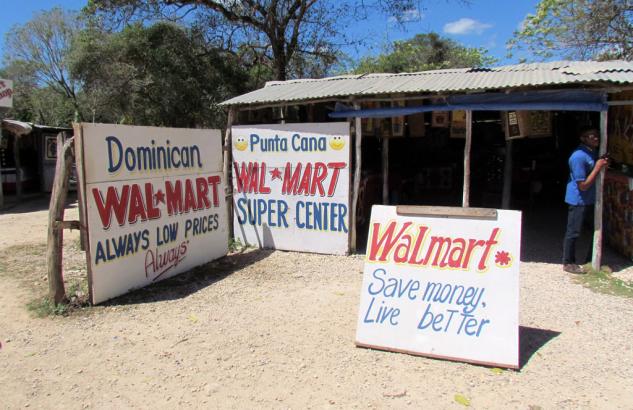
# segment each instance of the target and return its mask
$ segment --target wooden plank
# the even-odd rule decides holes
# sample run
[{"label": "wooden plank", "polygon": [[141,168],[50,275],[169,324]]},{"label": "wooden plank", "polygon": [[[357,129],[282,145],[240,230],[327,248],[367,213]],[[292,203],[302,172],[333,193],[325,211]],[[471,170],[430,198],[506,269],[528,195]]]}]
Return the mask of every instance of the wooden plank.
[{"label": "wooden plank", "polygon": [[64,229],[68,229],[72,230],[74,229],[79,230],[80,228],[80,222],[76,220],[68,221],[58,220],[54,222],[53,227],[55,229],[59,229],[63,230]]},{"label": "wooden plank", "polygon": [[464,151],[464,166],[463,189],[463,194],[462,207],[469,207],[470,179],[470,161],[471,151],[472,129],[472,110],[466,110],[466,135]]},{"label": "wooden plank", "polygon": [[513,160],[512,151],[512,140],[508,139],[506,142],[506,148],[504,164],[503,185],[502,196],[502,200],[501,209],[508,209],[510,208],[512,177],[512,164]]},{"label": "wooden plank", "polygon": [[228,113],[227,124],[224,141],[223,170],[225,182],[225,198],[227,209],[227,221],[228,239],[229,243],[233,240],[234,236],[233,229],[233,198],[232,175],[232,133],[231,128],[233,124],[236,113],[235,108],[230,108]]},{"label": "wooden plank", "polygon": [[481,208],[475,208],[432,206],[418,206],[403,205],[395,207],[398,215],[429,216],[433,217],[458,218],[460,217],[465,218],[488,219],[497,219],[497,209]]},{"label": "wooden plank", "polygon": [[83,238],[84,248],[86,256],[87,268],[87,273],[89,296],[90,300],[93,301],[93,279],[91,266],[91,255],[89,231],[89,225],[87,217],[87,207],[85,173],[84,144],[83,141],[83,129],[80,123],[73,123],[74,130],[75,148],[75,160],[77,176],[77,182],[78,202],[82,204],[79,208],[80,214],[79,216],[81,228],[80,234]]},{"label": "wooden plank", "polygon": [[[603,226],[602,222],[603,206],[603,190],[604,186],[605,168],[599,174],[596,183],[596,200],[594,210],[594,232],[593,239],[592,262],[592,268],[597,271],[601,268],[602,248],[602,236]],[[600,133],[601,135],[599,149],[599,155],[606,154],[607,142],[608,111],[601,111],[600,116]]]},{"label": "wooden plank", "polygon": [[66,296],[64,287],[62,267],[63,251],[63,229],[58,229],[59,222],[64,220],[63,219],[71,169],[72,169],[73,155],[72,151],[73,139],[69,139],[64,142],[64,134],[60,132],[57,136],[57,159],[53,186],[49,208],[49,216],[47,250],[47,262],[49,293],[49,299],[56,304],[63,302]]},{"label": "wooden plank", "polygon": [[[351,221],[350,226],[351,238],[350,249],[353,254],[357,249],[357,226],[356,219],[358,203],[358,197],[360,186],[362,155],[362,126],[360,118],[355,118],[355,162],[354,181],[352,194]],[[360,104],[355,101],[354,108],[356,109],[360,109]]]},{"label": "wooden plank", "polygon": [[383,178],[382,185],[382,205],[389,205],[389,138],[383,137],[382,144],[382,174]]}]

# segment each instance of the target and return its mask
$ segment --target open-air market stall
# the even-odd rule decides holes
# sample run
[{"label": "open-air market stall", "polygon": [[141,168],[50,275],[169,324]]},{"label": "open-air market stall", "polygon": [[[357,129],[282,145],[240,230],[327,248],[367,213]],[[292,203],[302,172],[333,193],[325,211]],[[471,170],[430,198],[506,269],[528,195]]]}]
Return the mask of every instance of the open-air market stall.
[{"label": "open-air market stall", "polygon": [[[290,136],[294,125],[315,124],[314,134],[318,135],[318,123],[344,121],[349,128],[350,161],[349,224],[349,252],[362,247],[371,204],[404,204],[556,210],[564,209],[563,197],[567,174],[567,158],[577,144],[580,129],[591,127],[601,129],[601,154],[607,150],[607,136],[615,132],[611,126],[607,134],[607,112],[615,113],[614,106],[628,109],[631,102],[623,93],[633,88],[633,64],[622,61],[594,62],[568,62],[564,61],[488,68],[449,69],[415,73],[348,75],[328,78],[270,82],[263,88],[224,102],[229,109],[225,156],[226,172],[235,171],[235,162],[230,159],[236,143],[235,125],[273,129],[274,124],[284,124]],[[598,199],[596,209],[594,243],[594,264],[600,263],[602,228],[602,200]],[[620,174],[633,160],[618,157],[609,174]],[[269,238],[268,245],[274,247],[275,230],[267,226]],[[608,213],[607,226],[614,217],[621,209]],[[314,151],[312,161],[318,161],[322,154]],[[602,179],[598,183],[598,192],[602,192]],[[270,154],[262,152],[262,161]]]},{"label": "open-air market stall", "polygon": [[0,144],[0,168],[4,192],[15,193],[19,196],[26,190],[45,192],[51,192],[55,172],[57,133],[66,132],[69,138],[72,134],[72,129],[47,126],[12,120],[3,120],[1,124],[2,136]]}]

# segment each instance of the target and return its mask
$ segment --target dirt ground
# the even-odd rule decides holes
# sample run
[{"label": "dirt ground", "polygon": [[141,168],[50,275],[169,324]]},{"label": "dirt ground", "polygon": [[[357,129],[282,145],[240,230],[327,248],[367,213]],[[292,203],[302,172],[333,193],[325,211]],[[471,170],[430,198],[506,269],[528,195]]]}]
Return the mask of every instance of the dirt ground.
[{"label": "dirt ground", "polygon": [[[196,270],[117,299],[107,305],[83,309],[69,316],[35,318],[25,305],[45,291],[44,245],[46,236],[46,198],[15,206],[0,214],[0,323],[0,401],[2,408],[191,408],[463,408],[465,404],[478,409],[501,408],[537,409],[542,408],[633,408],[633,299],[596,293],[579,284],[557,264],[562,231],[547,235],[524,232],[520,296],[521,370],[513,371],[359,348],[354,343],[364,256],[337,257],[274,251],[250,251],[236,253]],[[66,275],[82,275],[82,256],[77,247],[77,232],[66,234]],[[612,266],[620,278],[633,279],[631,263],[607,251],[604,262]],[[554,215],[551,221],[539,217],[536,222],[555,230],[563,229]],[[69,207],[67,219],[76,219],[76,202]]]}]

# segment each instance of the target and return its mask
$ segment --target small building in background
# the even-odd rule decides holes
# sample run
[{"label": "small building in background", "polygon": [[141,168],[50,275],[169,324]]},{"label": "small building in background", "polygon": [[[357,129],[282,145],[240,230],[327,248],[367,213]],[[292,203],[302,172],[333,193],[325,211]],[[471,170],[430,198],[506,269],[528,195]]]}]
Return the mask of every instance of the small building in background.
[{"label": "small building in background", "polygon": [[57,152],[57,135],[61,132],[65,132],[68,138],[72,135],[72,128],[53,127],[12,120],[2,120],[1,126],[0,151],[0,173],[4,194],[21,194],[25,192],[50,192],[52,189],[55,171]]}]

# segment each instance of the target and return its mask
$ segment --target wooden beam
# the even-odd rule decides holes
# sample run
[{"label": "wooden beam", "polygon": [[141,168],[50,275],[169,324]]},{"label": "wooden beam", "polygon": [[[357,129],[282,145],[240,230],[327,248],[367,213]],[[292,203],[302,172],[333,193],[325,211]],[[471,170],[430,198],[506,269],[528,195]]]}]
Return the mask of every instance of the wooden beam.
[{"label": "wooden beam", "polygon": [[382,141],[382,174],[383,178],[382,189],[382,205],[389,205],[389,138],[383,136]]},{"label": "wooden beam", "polygon": [[[594,231],[593,240],[592,263],[593,270],[600,271],[602,254],[602,236],[603,226],[602,222],[603,206],[603,194],[605,170],[604,168],[599,174],[596,183],[596,200],[594,210]],[[600,116],[600,133],[601,135],[599,149],[599,155],[606,154],[607,142],[608,111],[601,111]]]},{"label": "wooden beam", "polygon": [[464,151],[464,165],[463,188],[463,194],[462,207],[466,208],[470,206],[469,204],[470,182],[470,160],[471,152],[472,130],[472,110],[466,110],[466,135]]},{"label": "wooden beam", "polygon": [[396,213],[399,215],[403,215],[426,216],[452,218],[467,218],[490,219],[497,219],[498,214],[496,209],[482,208],[462,208],[454,207],[432,206],[422,206],[402,205],[396,207]]},{"label": "wooden beam", "polygon": [[79,230],[80,228],[80,222],[77,220],[67,221],[63,221],[59,220],[54,222],[53,227],[55,229],[59,230],[68,229],[72,230],[74,229]]},{"label": "wooden beam", "polygon": [[231,129],[235,118],[236,111],[233,107],[229,109],[224,142],[223,168],[223,172],[225,180],[225,198],[227,210],[228,239],[230,243],[234,237],[233,230],[233,198],[232,175],[232,133]]},{"label": "wooden beam", "polygon": [[63,244],[63,229],[59,229],[63,224],[64,211],[73,159],[73,137],[64,142],[63,132],[57,135],[57,158],[54,181],[49,208],[49,216],[47,250],[47,262],[49,293],[49,299],[56,304],[63,302],[66,296],[64,287],[62,266]]},{"label": "wooden beam", "polygon": [[22,195],[22,187],[21,168],[21,164],[19,152],[20,150],[20,136],[16,134],[14,137],[14,147],[13,145],[14,152],[14,157],[16,177],[16,197],[19,204]]},{"label": "wooden beam", "polygon": [[502,200],[501,209],[509,209],[510,206],[512,178],[512,163],[513,159],[512,152],[512,140],[508,139],[506,142],[506,148],[504,164],[503,185],[502,196]]},{"label": "wooden beam", "polygon": [[[353,186],[352,197],[352,208],[350,214],[351,221],[350,222],[350,230],[351,234],[350,247],[351,252],[355,253],[357,249],[357,225],[356,220],[358,204],[358,198],[360,186],[362,153],[362,127],[360,118],[355,118],[355,166]],[[355,101],[354,106],[355,109],[360,109],[360,104]]]}]

